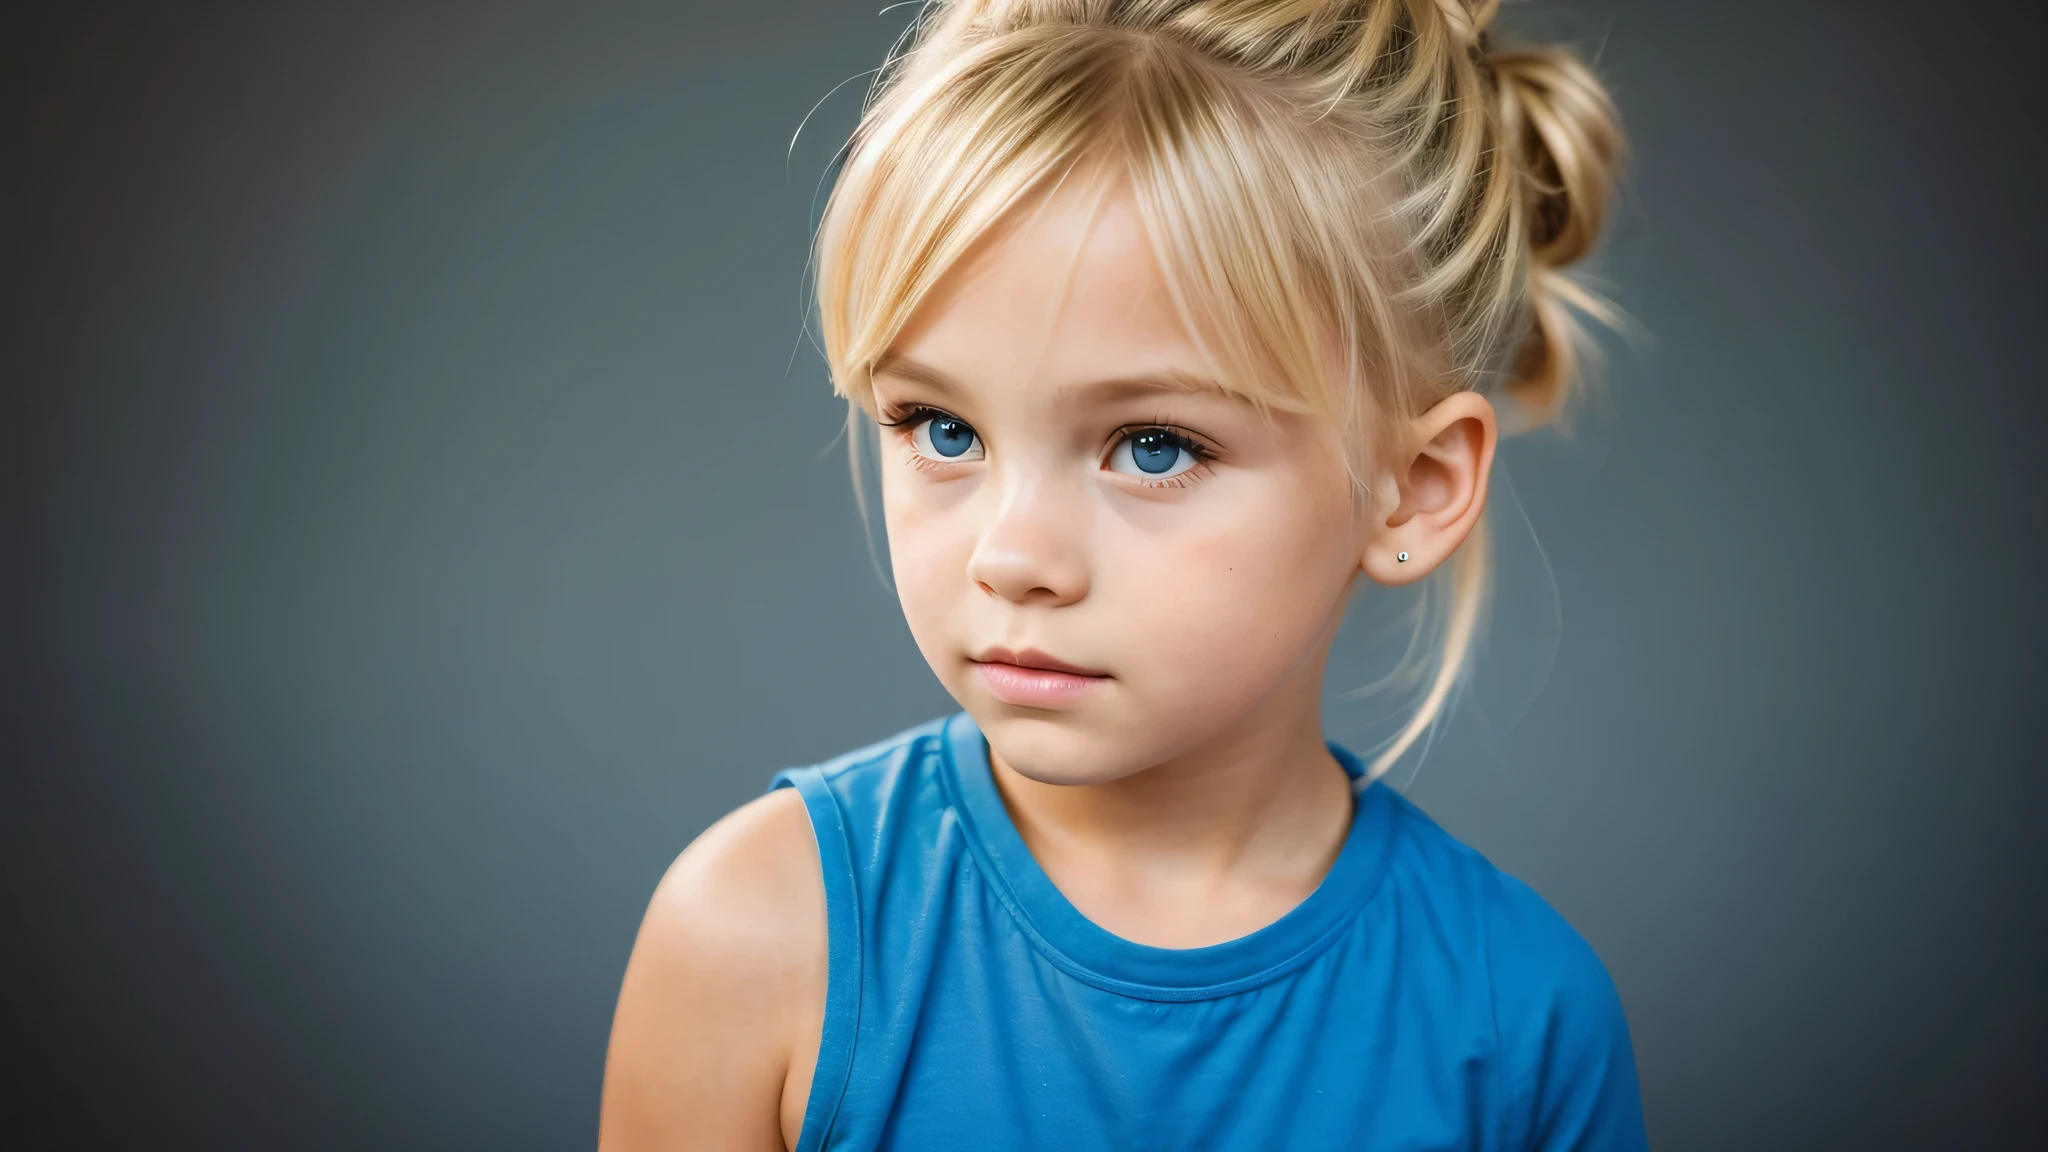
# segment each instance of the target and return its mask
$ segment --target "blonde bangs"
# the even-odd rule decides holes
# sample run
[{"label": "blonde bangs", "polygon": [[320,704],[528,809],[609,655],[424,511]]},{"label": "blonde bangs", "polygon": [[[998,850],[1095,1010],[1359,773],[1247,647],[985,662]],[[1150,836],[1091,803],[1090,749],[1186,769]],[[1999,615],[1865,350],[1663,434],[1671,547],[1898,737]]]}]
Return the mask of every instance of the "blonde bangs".
[{"label": "blonde bangs", "polygon": [[1363,480],[1376,393],[1409,371],[1399,353],[1412,346],[1385,291],[1364,276],[1398,256],[1375,239],[1385,197],[1341,163],[1343,134],[1359,130],[1334,117],[1305,128],[1299,105],[1267,89],[1246,85],[1159,38],[1075,25],[1038,25],[974,43],[925,76],[906,74],[876,103],[857,138],[820,223],[818,260],[821,333],[835,391],[873,414],[870,372],[942,277],[975,244],[1099,160],[1090,179],[1127,178],[1174,303],[1221,386],[1263,407],[1325,413],[1346,429],[1354,475]]},{"label": "blonde bangs", "polygon": [[1121,79],[1108,44],[1073,27],[1043,27],[975,45],[927,76],[906,76],[884,94],[866,118],[831,194],[819,230],[817,259],[820,330],[834,391],[872,412],[871,370],[946,272],[981,239],[1035,193],[1046,191],[1072,170],[1081,156],[1115,129],[1110,96]]}]

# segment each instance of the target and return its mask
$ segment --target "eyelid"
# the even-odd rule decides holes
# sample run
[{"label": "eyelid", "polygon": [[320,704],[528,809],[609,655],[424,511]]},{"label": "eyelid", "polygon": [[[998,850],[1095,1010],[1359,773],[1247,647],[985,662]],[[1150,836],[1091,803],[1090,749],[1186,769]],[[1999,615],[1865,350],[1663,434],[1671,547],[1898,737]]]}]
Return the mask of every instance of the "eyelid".
[{"label": "eyelid", "polygon": [[891,428],[913,426],[925,420],[941,418],[958,420],[972,427],[971,423],[950,412],[927,404],[913,403],[896,408],[885,408],[877,420],[878,425]]}]

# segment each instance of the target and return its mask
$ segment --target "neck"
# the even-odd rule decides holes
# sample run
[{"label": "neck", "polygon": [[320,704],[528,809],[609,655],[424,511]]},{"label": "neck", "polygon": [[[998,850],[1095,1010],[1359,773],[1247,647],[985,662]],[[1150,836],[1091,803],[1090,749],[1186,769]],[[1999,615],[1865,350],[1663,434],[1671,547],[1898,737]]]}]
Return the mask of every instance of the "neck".
[{"label": "neck", "polygon": [[1078,909],[1109,931],[1145,942],[1185,948],[1230,939],[1275,920],[1314,890],[1339,854],[1353,815],[1350,779],[1322,739],[1319,694],[1321,661],[1232,728],[1179,756],[1115,781],[1082,785],[1047,784],[1022,776],[990,752],[994,779],[1018,831],[1040,866]]}]

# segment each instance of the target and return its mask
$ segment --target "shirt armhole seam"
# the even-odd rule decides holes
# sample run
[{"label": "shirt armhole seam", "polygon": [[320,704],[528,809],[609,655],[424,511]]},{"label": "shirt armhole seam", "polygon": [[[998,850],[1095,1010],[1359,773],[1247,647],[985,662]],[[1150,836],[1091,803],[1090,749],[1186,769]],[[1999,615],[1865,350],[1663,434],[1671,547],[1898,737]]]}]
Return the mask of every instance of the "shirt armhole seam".
[{"label": "shirt armhole seam", "polygon": [[1520,1149],[1530,1126],[1527,1114],[1531,1112],[1522,1099],[1500,1024],[1497,988],[1494,972],[1494,950],[1490,923],[1483,911],[1479,917],[1482,961],[1486,975],[1489,1015],[1494,1034],[1496,1075],[1507,1103],[1502,1146],[1512,1149]]},{"label": "shirt armhole seam", "polygon": [[821,1152],[830,1137],[851,1081],[861,1013],[863,949],[858,878],[852,866],[852,854],[845,819],[821,769],[810,767],[786,770],[776,776],[770,790],[792,786],[802,798],[817,843],[827,916],[827,956],[826,997],[816,1061],[795,1152]]}]

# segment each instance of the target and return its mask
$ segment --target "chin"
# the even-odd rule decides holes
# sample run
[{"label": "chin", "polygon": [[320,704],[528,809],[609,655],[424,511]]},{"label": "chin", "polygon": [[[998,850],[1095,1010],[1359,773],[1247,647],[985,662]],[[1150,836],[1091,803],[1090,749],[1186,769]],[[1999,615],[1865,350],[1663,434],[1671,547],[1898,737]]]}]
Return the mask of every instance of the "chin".
[{"label": "chin", "polygon": [[1125,721],[1114,723],[1081,713],[1027,710],[993,702],[977,703],[970,711],[996,757],[1017,773],[1037,782],[1059,785],[1101,784],[1129,776],[1167,759],[1172,753],[1136,735],[1150,726]]}]

